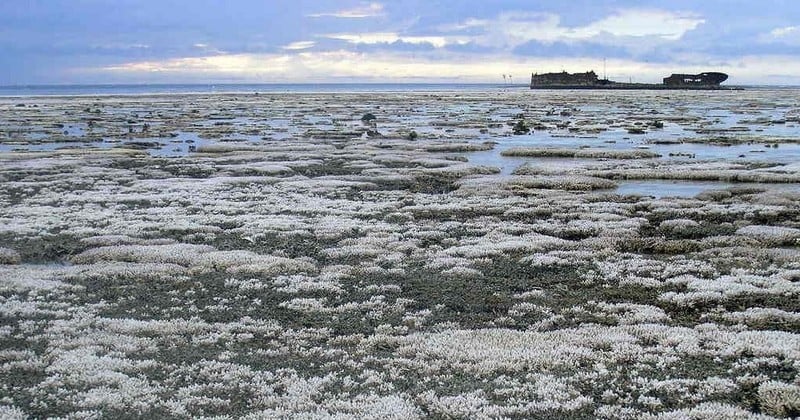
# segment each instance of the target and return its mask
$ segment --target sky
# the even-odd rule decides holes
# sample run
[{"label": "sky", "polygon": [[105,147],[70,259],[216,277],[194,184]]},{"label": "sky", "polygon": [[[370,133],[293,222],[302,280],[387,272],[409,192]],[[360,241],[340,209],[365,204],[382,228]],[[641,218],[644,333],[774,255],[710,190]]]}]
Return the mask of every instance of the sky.
[{"label": "sky", "polygon": [[800,0],[698,0],[694,1],[600,0],[399,0],[393,1],[297,0],[0,0],[0,85],[118,83],[331,83],[378,82],[494,83],[506,81],[528,84],[531,74],[556,71],[581,72],[591,70],[616,81],[657,82],[672,73],[726,72],[731,76],[727,84],[800,84]]}]

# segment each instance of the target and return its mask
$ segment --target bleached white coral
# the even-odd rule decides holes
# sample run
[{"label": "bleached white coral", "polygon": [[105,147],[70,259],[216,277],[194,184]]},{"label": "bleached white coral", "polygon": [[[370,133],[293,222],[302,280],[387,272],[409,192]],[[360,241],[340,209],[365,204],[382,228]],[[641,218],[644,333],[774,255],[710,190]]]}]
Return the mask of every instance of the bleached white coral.
[{"label": "bleached white coral", "polygon": [[62,282],[59,278],[63,276],[69,269],[65,267],[49,265],[8,265],[4,266],[0,266],[0,290],[24,291],[25,290],[44,290],[60,288],[69,288],[74,289],[79,287]]},{"label": "bleached white coral", "polygon": [[483,277],[483,273],[479,270],[467,267],[460,266],[456,266],[443,271],[442,272],[443,275],[456,278],[478,278]]},{"label": "bleached white coral", "polygon": [[760,404],[764,412],[768,414],[780,417],[795,416],[800,415],[800,386],[777,381],[768,381],[761,384],[758,389],[758,396]]},{"label": "bleached white coral", "polygon": [[475,258],[492,257],[508,255],[514,252],[530,252],[545,251],[556,249],[570,248],[575,246],[568,241],[558,238],[546,235],[534,234],[529,234],[521,236],[515,236],[499,233],[493,233],[479,240],[464,241],[461,245],[449,248],[445,251],[447,255],[458,257]]},{"label": "bleached white coral", "polygon": [[769,420],[773,417],[763,415],[759,415],[733,405],[715,402],[705,402],[689,408],[671,411],[655,415],[651,414],[644,415],[640,418],[656,420],[679,420],[688,419],[709,420],[718,419],[741,420]]},{"label": "bleached white coral", "polygon": [[689,275],[675,277],[669,280],[668,283],[678,285],[685,285],[687,292],[666,292],[659,295],[660,300],[679,305],[695,306],[743,295],[792,295],[800,293],[800,285],[786,279],[779,275],[763,276],[744,273],[735,273],[731,275],[723,276],[713,279],[703,279]]},{"label": "bleached white coral", "polygon": [[620,324],[658,323],[669,321],[670,317],[660,308],[651,305],[647,305],[626,303],[618,303],[614,304],[603,302],[597,304],[598,308],[614,317]]},{"label": "bleached white coral", "polygon": [[800,229],[780,226],[749,225],[744,227],[739,228],[736,232],[737,235],[752,237],[769,243],[782,244],[791,244],[800,239]]},{"label": "bleached white coral", "polygon": [[167,245],[122,245],[104,246],[90,249],[73,257],[72,261],[77,264],[88,264],[100,261],[120,261],[154,263],[169,263],[187,266],[191,265],[200,258],[200,254],[215,251],[213,247],[206,245],[182,244],[171,244]]},{"label": "bleached white coral", "polygon": [[212,270],[219,270],[234,273],[255,273],[267,275],[274,275],[280,273],[288,274],[306,271],[312,271],[316,268],[310,261],[257,254],[247,250],[219,251],[210,246],[178,243],[176,244],[150,245],[118,245],[93,248],[83,252],[73,257],[71,261],[81,264],[89,264],[106,261],[114,261],[159,264],[175,264],[191,268],[192,272],[200,272]]},{"label": "bleached white coral", "polygon": [[718,315],[723,319],[736,322],[767,322],[771,321],[778,322],[800,322],[800,313],[786,311],[775,308],[747,308],[746,310],[737,312],[729,312]]},{"label": "bleached white coral", "polygon": [[485,418],[499,417],[501,413],[500,408],[491,403],[485,394],[482,390],[478,390],[457,395],[447,396],[439,396],[432,391],[428,391],[420,396],[430,411],[444,417],[457,418],[464,418],[468,417]]},{"label": "bleached white coral", "polygon": [[0,418],[11,420],[24,420],[30,417],[21,409],[17,407],[5,405],[0,405]]},{"label": "bleached white coral", "polygon": [[339,294],[344,292],[339,282],[335,280],[335,276],[323,275],[317,277],[313,277],[301,275],[285,276],[280,276],[273,281],[277,291],[292,294],[296,294],[306,292],[312,292],[317,291],[326,292],[334,294]]},{"label": "bleached white coral", "polygon": [[3,247],[0,247],[0,264],[20,264],[21,260],[20,254],[15,250]]}]

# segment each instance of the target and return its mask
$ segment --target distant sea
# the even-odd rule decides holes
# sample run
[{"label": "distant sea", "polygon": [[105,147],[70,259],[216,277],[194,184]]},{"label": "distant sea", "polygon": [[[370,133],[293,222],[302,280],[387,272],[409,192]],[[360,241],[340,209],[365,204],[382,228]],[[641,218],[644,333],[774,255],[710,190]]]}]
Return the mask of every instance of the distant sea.
[{"label": "distant sea", "polygon": [[[322,84],[98,84],[76,85],[26,85],[0,86],[0,97],[55,96],[133,95],[239,93],[332,93],[365,92],[474,91],[527,88],[527,84],[481,83],[471,84],[435,83],[324,83]],[[740,86],[746,89],[798,89],[800,86]]]},{"label": "distant sea", "polygon": [[30,85],[0,86],[0,97],[41,96],[111,95],[183,94],[234,93],[323,93],[415,91],[464,91],[509,88],[522,88],[528,86],[520,84],[425,84],[421,83],[399,84],[364,83],[339,83],[337,84],[109,84],[87,85]]}]

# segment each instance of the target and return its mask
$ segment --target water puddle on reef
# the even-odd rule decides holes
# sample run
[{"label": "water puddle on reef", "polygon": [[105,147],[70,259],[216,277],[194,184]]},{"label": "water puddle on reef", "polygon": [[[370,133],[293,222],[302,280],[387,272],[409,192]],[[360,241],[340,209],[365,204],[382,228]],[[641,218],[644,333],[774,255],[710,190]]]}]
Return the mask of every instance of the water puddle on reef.
[{"label": "water puddle on reef", "polygon": [[650,196],[655,198],[678,197],[694,197],[699,194],[707,191],[722,190],[737,187],[755,188],[761,190],[774,190],[781,191],[800,192],[800,184],[760,184],[748,183],[742,184],[708,181],[659,180],[643,180],[641,181],[619,181],[617,189],[613,191],[620,195],[631,195]]}]

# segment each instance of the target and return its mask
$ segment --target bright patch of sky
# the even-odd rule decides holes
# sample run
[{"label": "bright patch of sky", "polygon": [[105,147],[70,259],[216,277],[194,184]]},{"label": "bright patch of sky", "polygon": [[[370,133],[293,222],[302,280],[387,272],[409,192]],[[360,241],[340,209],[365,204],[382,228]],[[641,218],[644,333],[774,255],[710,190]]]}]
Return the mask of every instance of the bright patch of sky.
[{"label": "bright patch of sky", "polygon": [[92,83],[357,82],[497,82],[510,73],[517,82],[524,82],[532,72],[602,70],[604,60],[609,79],[654,82],[673,72],[723,71],[732,75],[729,84],[800,84],[800,2],[789,0],[719,0],[691,1],[589,0],[557,1],[497,0],[432,1],[426,0],[368,1],[348,0],[161,0],[13,0],[0,3],[0,84]]}]

